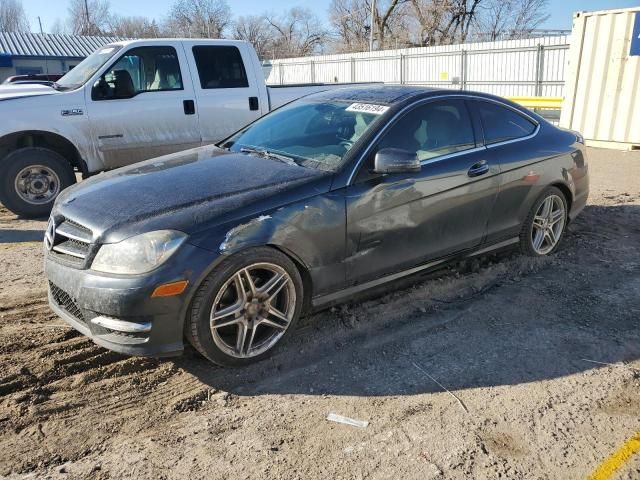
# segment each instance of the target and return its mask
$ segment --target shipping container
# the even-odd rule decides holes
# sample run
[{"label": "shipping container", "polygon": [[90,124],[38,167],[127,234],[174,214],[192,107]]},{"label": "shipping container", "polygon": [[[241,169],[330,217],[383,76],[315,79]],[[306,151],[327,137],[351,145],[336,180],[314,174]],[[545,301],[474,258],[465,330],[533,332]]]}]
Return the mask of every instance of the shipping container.
[{"label": "shipping container", "polygon": [[640,6],[627,9],[574,13],[568,65],[560,125],[581,132],[589,145],[611,148],[630,149],[640,149]]}]

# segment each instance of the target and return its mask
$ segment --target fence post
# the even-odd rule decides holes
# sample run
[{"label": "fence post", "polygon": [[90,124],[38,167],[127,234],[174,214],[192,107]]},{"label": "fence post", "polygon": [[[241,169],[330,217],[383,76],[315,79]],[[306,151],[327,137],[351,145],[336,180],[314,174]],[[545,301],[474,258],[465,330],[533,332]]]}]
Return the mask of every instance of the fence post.
[{"label": "fence post", "polygon": [[279,84],[282,85],[283,85],[283,63],[279,62],[278,64],[279,70]]},{"label": "fence post", "polygon": [[355,59],[354,57],[350,57],[350,66],[351,74],[350,81],[351,83],[355,83],[356,82],[355,77]]},{"label": "fence post", "polygon": [[404,66],[404,55],[402,54],[400,54],[399,59],[399,64],[400,80],[400,84],[404,84],[405,83]]},{"label": "fence post", "polygon": [[467,64],[467,51],[463,49],[461,49],[461,54],[460,77],[460,89],[465,91],[466,87]]},{"label": "fence post", "polygon": [[312,59],[310,62],[310,71],[311,83],[315,83],[315,73],[314,62]]},{"label": "fence post", "polygon": [[535,90],[534,96],[542,96],[542,87],[544,76],[544,45],[538,44],[537,48],[536,57],[536,67]]}]

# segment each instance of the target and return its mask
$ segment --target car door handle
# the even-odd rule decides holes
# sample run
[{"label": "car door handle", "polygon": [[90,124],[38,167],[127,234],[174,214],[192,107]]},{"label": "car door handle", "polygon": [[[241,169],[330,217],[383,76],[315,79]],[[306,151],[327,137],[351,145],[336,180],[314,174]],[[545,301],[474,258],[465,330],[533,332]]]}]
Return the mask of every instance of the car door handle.
[{"label": "car door handle", "polygon": [[467,172],[469,177],[476,177],[484,174],[488,172],[489,170],[489,165],[488,165],[486,160],[482,160],[472,165]]},{"label": "car door handle", "polygon": [[194,100],[184,100],[183,102],[183,106],[185,115],[191,115],[195,114],[195,104]]},{"label": "car door handle", "polygon": [[251,111],[254,111],[259,110],[259,102],[258,97],[249,97],[249,107]]}]

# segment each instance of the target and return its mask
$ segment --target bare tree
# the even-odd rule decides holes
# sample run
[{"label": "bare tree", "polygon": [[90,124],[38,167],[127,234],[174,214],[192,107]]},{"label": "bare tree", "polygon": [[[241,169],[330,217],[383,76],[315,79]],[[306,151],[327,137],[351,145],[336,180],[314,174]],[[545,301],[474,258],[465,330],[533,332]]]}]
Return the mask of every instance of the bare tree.
[{"label": "bare tree", "polygon": [[176,0],[171,7],[166,24],[166,28],[170,35],[203,38],[220,38],[231,21],[231,12],[226,0]]},{"label": "bare tree", "polygon": [[110,8],[108,0],[70,0],[68,10],[68,29],[72,34],[81,35],[103,35],[109,30]]},{"label": "bare tree", "polygon": [[335,50],[339,52],[356,52],[368,50],[370,27],[371,22],[370,15],[370,5],[369,0],[332,0],[329,9],[329,20],[334,38]]},{"label": "bare tree", "polygon": [[422,46],[426,46],[437,45],[443,43],[443,31],[451,10],[451,4],[450,0],[411,0],[414,21],[417,28],[412,29],[415,31],[416,43]]},{"label": "bare tree", "polygon": [[374,39],[377,39],[377,44],[379,49],[383,49],[388,47],[389,39],[397,36],[398,30],[401,30],[402,26],[401,17],[402,19],[402,13],[399,8],[399,4],[405,4],[399,0],[388,0],[386,1],[378,1],[375,6],[374,13]]},{"label": "bare tree", "polygon": [[262,59],[267,58],[273,49],[273,44],[274,34],[272,26],[266,19],[264,15],[250,15],[246,16],[239,16],[233,25],[233,36],[235,39],[248,41],[253,45],[258,55]]},{"label": "bare tree", "polygon": [[529,36],[531,32],[545,22],[549,18],[548,9],[548,0],[517,0],[514,10],[515,14],[515,19],[512,30],[511,38],[520,38]]},{"label": "bare tree", "polygon": [[307,56],[318,52],[323,46],[327,38],[327,33],[323,27],[318,17],[309,10],[303,8],[295,7],[282,16],[276,16],[272,14],[266,14],[266,20],[272,28],[274,32],[272,47],[276,56],[282,57]]},{"label": "bare tree", "polygon": [[502,37],[511,26],[513,17],[513,11],[512,4],[514,0],[489,0],[480,7],[482,12],[476,23],[478,31],[476,36],[479,40],[494,41]]},{"label": "bare tree", "polygon": [[[329,9],[329,18],[334,38],[335,49],[339,51],[348,52],[368,50],[371,31],[371,0],[332,0]],[[378,48],[383,48],[407,44],[409,40],[408,21],[408,0],[377,0],[373,14],[374,45]]]},{"label": "bare tree", "polygon": [[136,16],[124,17],[113,15],[109,20],[110,33],[113,35],[128,38],[156,38],[160,36],[160,29],[155,20],[149,20],[148,18]]},{"label": "bare tree", "polygon": [[0,0],[0,31],[9,32],[28,32],[30,28],[29,22],[25,14],[21,1],[17,0]]},{"label": "bare tree", "polygon": [[440,30],[441,39],[441,43],[465,43],[478,12],[478,6],[482,0],[449,0],[449,10],[447,15],[448,19]]},{"label": "bare tree", "polygon": [[481,8],[482,12],[477,19],[477,32],[475,36],[482,40],[488,40],[526,38],[538,27],[548,19],[548,0],[485,0]]}]

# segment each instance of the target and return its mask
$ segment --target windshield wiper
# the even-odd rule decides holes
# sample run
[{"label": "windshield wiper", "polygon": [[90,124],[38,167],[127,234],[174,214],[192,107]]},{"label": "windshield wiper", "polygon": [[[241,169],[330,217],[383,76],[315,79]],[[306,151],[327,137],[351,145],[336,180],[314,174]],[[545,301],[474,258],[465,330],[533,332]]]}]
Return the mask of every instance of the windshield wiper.
[{"label": "windshield wiper", "polygon": [[260,149],[252,147],[243,147],[239,150],[244,153],[252,153],[260,155],[269,158],[276,159],[290,165],[300,166],[293,158],[277,153],[269,151],[265,149]]}]

